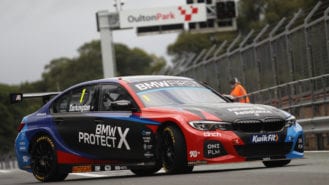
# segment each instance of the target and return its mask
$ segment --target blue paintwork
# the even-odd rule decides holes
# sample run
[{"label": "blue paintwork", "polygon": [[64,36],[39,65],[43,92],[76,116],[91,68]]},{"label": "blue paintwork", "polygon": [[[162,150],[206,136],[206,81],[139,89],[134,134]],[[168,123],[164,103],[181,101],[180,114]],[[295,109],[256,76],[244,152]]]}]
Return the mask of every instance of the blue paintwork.
[{"label": "blue paintwork", "polygon": [[293,142],[293,145],[290,153],[286,155],[286,158],[291,159],[298,158],[302,158],[304,157],[304,153],[299,153],[301,152],[294,151],[295,145],[296,147],[297,141],[299,136],[303,136],[303,131],[301,126],[297,123],[296,124],[288,128],[287,135],[285,141],[286,142]]},{"label": "blue paintwork", "polygon": [[[18,163],[20,169],[25,170],[30,172],[30,162],[31,158],[28,150],[29,148],[29,140],[26,136],[27,126],[26,124],[24,127],[18,135],[15,142],[16,155]],[[27,117],[25,117],[22,121],[27,120]]]}]

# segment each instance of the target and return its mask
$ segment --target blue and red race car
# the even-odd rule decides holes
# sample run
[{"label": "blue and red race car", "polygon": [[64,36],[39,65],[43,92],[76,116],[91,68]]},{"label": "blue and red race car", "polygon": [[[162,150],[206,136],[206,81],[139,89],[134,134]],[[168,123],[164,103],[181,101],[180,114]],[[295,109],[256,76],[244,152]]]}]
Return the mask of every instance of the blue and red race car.
[{"label": "blue and red race car", "polygon": [[23,118],[15,144],[16,153],[20,169],[32,172],[36,179],[40,181],[57,181],[64,180],[69,173],[82,172],[118,170],[129,169],[137,175],[151,175],[163,167],[168,173],[180,173],[191,172],[195,165],[261,160],[267,167],[283,166],[288,164],[292,158],[303,158],[303,131],[293,115],[276,108],[264,105],[233,103],[229,101],[223,96],[209,87],[189,78],[169,76],[132,76],[106,79],[85,82],[74,86],[60,93],[26,94],[15,94],[14,100],[40,96],[46,98],[52,95],[57,94],[36,112]]}]

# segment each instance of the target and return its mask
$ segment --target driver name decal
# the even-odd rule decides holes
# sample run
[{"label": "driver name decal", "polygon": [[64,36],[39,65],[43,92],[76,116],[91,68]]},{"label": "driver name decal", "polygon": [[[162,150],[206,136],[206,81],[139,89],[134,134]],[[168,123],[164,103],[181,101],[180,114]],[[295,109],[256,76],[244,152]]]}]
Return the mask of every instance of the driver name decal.
[{"label": "driver name decal", "polygon": [[80,143],[99,146],[111,148],[122,149],[130,150],[130,146],[126,138],[128,134],[130,129],[128,128],[123,128],[119,126],[114,126],[101,124],[97,124],[95,129],[95,133],[79,132],[78,135],[78,139],[79,143]]}]

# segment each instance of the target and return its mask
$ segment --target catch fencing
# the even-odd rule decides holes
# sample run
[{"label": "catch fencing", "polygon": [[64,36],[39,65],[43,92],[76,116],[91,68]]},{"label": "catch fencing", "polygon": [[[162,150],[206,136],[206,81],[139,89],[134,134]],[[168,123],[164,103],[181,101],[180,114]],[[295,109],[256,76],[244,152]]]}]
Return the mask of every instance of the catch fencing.
[{"label": "catch fencing", "polygon": [[[326,74],[329,74],[329,27],[329,1],[319,1],[315,6],[308,10],[300,10],[294,14],[292,18],[283,18],[275,25],[267,25],[259,31],[251,30],[247,36],[239,36],[231,42],[225,41],[219,45],[215,45],[209,49],[201,51],[196,57],[192,57],[188,60],[183,60],[179,62],[171,69],[166,72],[168,74],[191,77],[200,81],[205,81],[223,93],[230,92],[229,80],[236,76],[249,91],[252,92],[290,82],[318,76]],[[317,84],[317,88],[321,88],[321,84]],[[329,81],[325,85],[329,86]]]},{"label": "catch fencing", "polygon": [[305,10],[300,10],[289,18],[284,17],[276,25],[267,25],[259,30],[252,30],[245,36],[238,35],[232,42],[225,41],[218,45],[214,45],[209,49],[205,49],[196,55],[192,55],[185,60],[181,60],[172,68],[166,69],[165,74],[191,77],[199,81],[207,82],[211,86],[220,92],[225,94],[231,91],[229,82],[233,77],[237,77],[250,93],[248,94],[252,103],[258,103],[272,105],[288,111],[295,115],[305,131],[305,149],[314,150],[329,150],[329,31],[329,0],[324,0],[318,2],[315,6]]}]

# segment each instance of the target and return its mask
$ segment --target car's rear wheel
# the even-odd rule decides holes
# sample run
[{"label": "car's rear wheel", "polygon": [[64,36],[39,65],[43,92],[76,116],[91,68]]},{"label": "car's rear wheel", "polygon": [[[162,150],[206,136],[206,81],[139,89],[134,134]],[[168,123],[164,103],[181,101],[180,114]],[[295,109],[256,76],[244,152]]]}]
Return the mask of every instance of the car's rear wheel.
[{"label": "car's rear wheel", "polygon": [[48,136],[47,135],[43,135],[38,137],[32,142],[31,153],[31,164],[32,172],[36,179],[43,182],[56,181],[61,181],[63,180],[67,177],[68,173],[63,173],[58,170],[57,157],[54,143],[52,139]]},{"label": "car's rear wheel", "polygon": [[162,132],[162,145],[161,150],[162,148],[162,154],[163,166],[167,173],[185,173],[190,172],[193,170],[193,166],[187,166],[186,146],[184,137],[180,130],[177,126],[170,125],[170,126],[165,127]]},{"label": "car's rear wheel", "polygon": [[291,160],[277,160],[273,161],[263,161],[263,164],[267,167],[280,167],[285,166],[290,163]]}]

